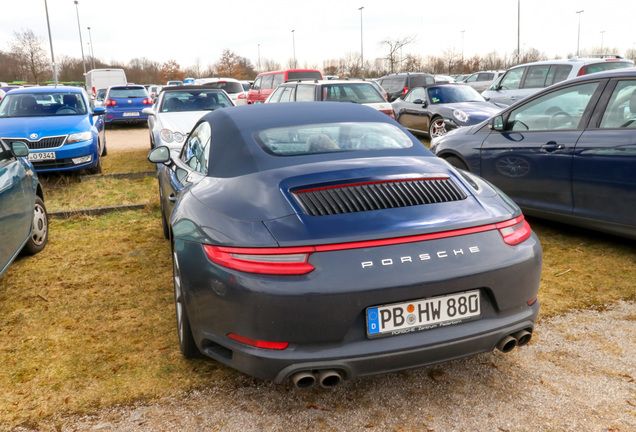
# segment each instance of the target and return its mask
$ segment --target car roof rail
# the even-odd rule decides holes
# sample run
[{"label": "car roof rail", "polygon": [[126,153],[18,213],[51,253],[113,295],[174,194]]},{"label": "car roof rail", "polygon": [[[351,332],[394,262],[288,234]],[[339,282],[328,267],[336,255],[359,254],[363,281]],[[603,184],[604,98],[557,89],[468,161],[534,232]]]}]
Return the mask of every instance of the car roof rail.
[{"label": "car roof rail", "polygon": [[623,57],[619,55],[613,54],[587,54],[583,56],[575,56],[569,59],[571,61],[575,61],[584,59],[589,58],[606,58],[619,59],[623,59]]}]

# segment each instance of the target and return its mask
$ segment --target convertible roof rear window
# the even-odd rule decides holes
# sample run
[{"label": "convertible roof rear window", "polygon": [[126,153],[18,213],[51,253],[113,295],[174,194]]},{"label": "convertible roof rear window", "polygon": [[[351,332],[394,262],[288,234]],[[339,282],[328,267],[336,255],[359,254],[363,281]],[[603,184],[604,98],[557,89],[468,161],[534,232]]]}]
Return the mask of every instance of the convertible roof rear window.
[{"label": "convertible roof rear window", "polygon": [[413,146],[411,139],[396,126],[386,123],[337,123],[298,125],[278,128],[267,129],[256,132],[254,138],[266,153],[278,156],[293,156],[348,151],[363,151],[408,148]]}]

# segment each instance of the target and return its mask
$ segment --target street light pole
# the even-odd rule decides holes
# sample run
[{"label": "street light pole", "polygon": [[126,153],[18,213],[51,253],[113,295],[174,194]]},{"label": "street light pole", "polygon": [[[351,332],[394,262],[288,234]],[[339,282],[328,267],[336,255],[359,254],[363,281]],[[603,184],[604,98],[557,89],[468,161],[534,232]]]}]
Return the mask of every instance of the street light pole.
[{"label": "street light pole", "polygon": [[95,69],[95,63],[94,50],[92,40],[91,31],[91,27],[87,27],[89,35],[90,45],[91,50],[90,50],[92,61],[92,69]]},{"label": "street light pole", "polygon": [[295,30],[292,30],[293,48],[293,56],[294,68],[296,68],[296,60],[295,43]]},{"label": "street light pole", "polygon": [[258,72],[262,71],[261,70],[260,52],[260,44],[258,44]]},{"label": "street light pole", "polygon": [[517,64],[520,64],[520,0],[518,0],[518,35],[517,54]]},{"label": "street light pole", "polygon": [[461,73],[463,73],[464,65],[464,36],[465,30],[462,30],[461,32],[462,36],[462,40],[461,59],[461,66],[462,68]]},{"label": "street light pole", "polygon": [[605,30],[602,31],[600,31],[601,35],[601,43],[600,54],[603,54],[603,45],[604,39],[603,41]]},{"label": "street light pole", "polygon": [[360,10],[360,16],[361,46],[361,78],[364,79],[364,65],[363,44],[363,28],[362,11],[365,7],[361,7],[357,9]]},{"label": "street light pole", "polygon": [[47,0],[44,0],[47,21],[47,25],[49,37],[51,53],[52,65],[52,69],[53,73],[54,83],[56,86],[58,85],[57,72],[54,56],[53,46],[51,33],[49,17],[48,10]]},{"label": "street light pole", "polygon": [[81,31],[78,8],[78,0],[74,0],[74,3],[76,7],[76,11],[78,24],[78,28],[80,40],[81,51],[82,55],[83,65],[84,74],[86,74],[86,64],[84,54],[82,38]]},{"label": "street light pole", "polygon": [[578,23],[578,28],[577,47],[577,57],[580,56],[580,33],[581,17],[581,13],[585,12],[583,11],[585,10],[581,10],[576,12],[576,15],[577,13],[579,18]]}]

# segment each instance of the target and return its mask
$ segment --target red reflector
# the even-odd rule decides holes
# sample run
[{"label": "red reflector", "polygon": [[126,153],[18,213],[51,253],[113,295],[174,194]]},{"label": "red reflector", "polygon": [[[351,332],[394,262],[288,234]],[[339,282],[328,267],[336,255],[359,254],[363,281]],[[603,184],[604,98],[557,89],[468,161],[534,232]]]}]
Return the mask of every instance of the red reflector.
[{"label": "red reflector", "polygon": [[380,110],[381,112],[386,114],[390,116],[391,118],[395,119],[393,110]]},{"label": "red reflector", "polygon": [[526,302],[528,306],[532,306],[538,299],[539,298],[535,296],[534,298],[533,298]]},{"label": "red reflector", "polygon": [[227,335],[229,338],[241,343],[251,346],[259,348],[278,350],[282,350],[286,348],[290,344],[286,342],[275,342],[261,341],[252,339],[231,333]]},{"label": "red reflector", "polygon": [[524,241],[529,238],[532,232],[530,225],[528,224],[523,215],[522,215],[514,219],[496,224],[497,229],[499,230],[505,243],[511,245],[516,245]]},{"label": "red reflector", "polygon": [[205,252],[210,260],[215,263],[228,268],[251,273],[266,274],[289,275],[303,275],[312,271],[316,268],[307,262],[309,255],[316,250],[314,247],[283,248],[239,248],[223,247],[208,245],[204,245]]},{"label": "red reflector", "polygon": [[241,93],[243,94],[239,94],[238,97],[238,99],[245,99],[247,98],[247,94]]}]

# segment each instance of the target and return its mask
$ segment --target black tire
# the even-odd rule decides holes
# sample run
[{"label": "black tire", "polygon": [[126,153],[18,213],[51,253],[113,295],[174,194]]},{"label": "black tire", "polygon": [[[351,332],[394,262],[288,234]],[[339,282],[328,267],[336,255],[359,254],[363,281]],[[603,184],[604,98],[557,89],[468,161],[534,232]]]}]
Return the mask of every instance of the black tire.
[{"label": "black tire", "polygon": [[108,155],[107,147],[106,142],[105,136],[104,135],[103,147],[101,155],[103,157]]},{"label": "black tire", "polygon": [[194,358],[199,356],[200,352],[195,343],[192,332],[186,307],[177,255],[173,244],[172,250],[173,260],[173,279],[175,298],[175,308],[177,323],[177,327],[180,349],[184,358]]},{"label": "black tire", "polygon": [[467,171],[469,171],[468,167],[459,157],[453,156],[449,156],[445,158],[444,158],[448,163],[457,168]]},{"label": "black tire", "polygon": [[161,214],[162,224],[163,234],[166,239],[170,239],[170,230],[169,225],[167,219],[165,215],[164,208],[163,197],[161,187],[159,187],[160,198]]},{"label": "black tire", "polygon": [[49,229],[47,212],[43,200],[38,196],[36,196],[31,236],[25,245],[22,251],[24,254],[33,255],[43,250],[48,242],[48,233]]},{"label": "black tire", "polygon": [[432,141],[433,138],[445,135],[447,132],[445,124],[444,119],[440,117],[436,117],[431,120],[429,127],[429,137]]},{"label": "black tire", "polygon": [[101,174],[102,172],[102,166],[101,155],[98,154],[98,164],[94,167],[88,169],[89,174],[94,175]]}]

